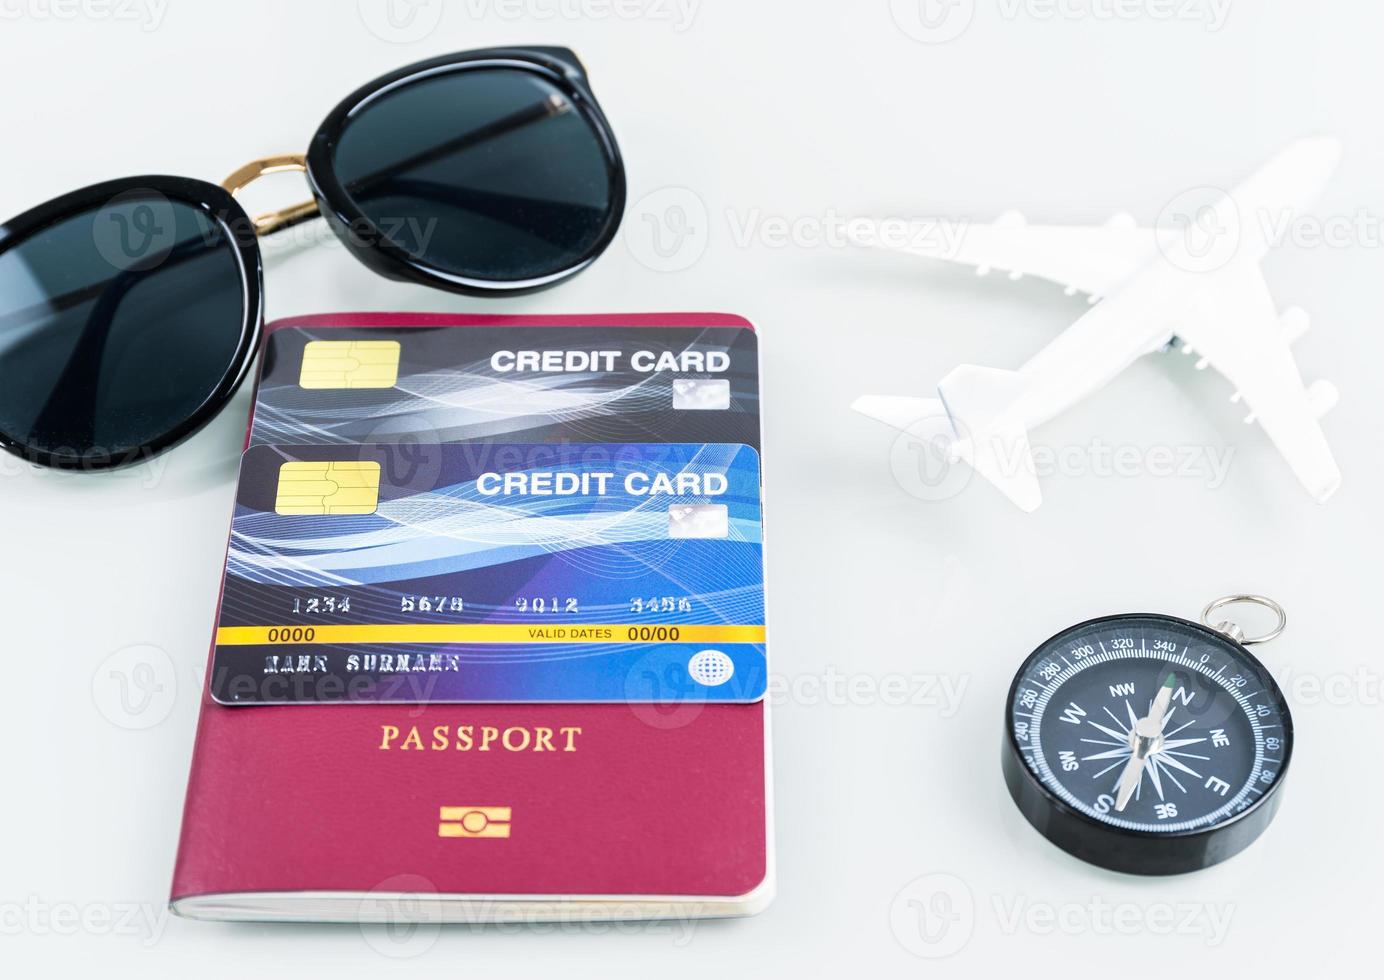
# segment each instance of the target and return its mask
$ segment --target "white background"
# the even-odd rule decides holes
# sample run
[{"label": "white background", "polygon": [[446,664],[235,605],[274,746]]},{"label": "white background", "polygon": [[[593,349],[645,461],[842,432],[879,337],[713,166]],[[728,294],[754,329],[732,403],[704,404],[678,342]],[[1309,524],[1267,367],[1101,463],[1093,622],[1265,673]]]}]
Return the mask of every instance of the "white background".
[{"label": "white background", "polygon": [[[289,973],[648,977],[970,974],[1003,966],[1039,975],[1163,975],[1183,969],[1295,973],[1373,959],[1383,905],[1377,734],[1383,721],[1378,652],[1380,240],[1384,187],[1380,5],[1192,0],[965,0],[933,8],[950,40],[922,31],[911,1],[852,3],[596,0],[424,2],[408,29],[390,30],[380,2],[0,0],[0,216],[107,177],[164,171],[218,180],[252,157],[303,150],[321,117],[360,82],[439,52],[506,43],[568,44],[581,54],[626,155],[631,201],[622,236],[586,274],[547,293],[509,301],[467,299],[378,279],[336,247],[266,245],[269,316],[349,309],[526,312],[721,310],[750,316],[764,333],[772,660],[783,681],[774,716],[779,899],[754,920],[621,930],[450,929],[412,944],[359,928],[209,925],[164,916],[247,397],[189,443],[145,468],[98,478],[55,475],[6,462],[0,477],[0,774],[0,971],[31,977],[42,962],[112,976],[270,976]],[[1217,376],[1156,355],[1033,437],[1069,461],[1044,479],[1045,505],[1025,516],[977,480],[939,501],[917,474],[910,446],[847,408],[859,393],[925,394],[957,362],[1016,367],[1085,308],[1058,288],[811,241],[814,227],[854,215],[940,215],[984,221],[1015,207],[1036,221],[1097,222],[1122,209],[1148,223],[1185,190],[1233,183],[1295,136],[1340,135],[1345,162],[1317,212],[1347,243],[1288,242],[1264,263],[1276,300],[1308,308],[1315,327],[1295,348],[1305,377],[1333,379],[1343,398],[1325,422],[1345,483],[1328,505],[1314,506]],[[1046,844],[1018,815],[1000,781],[1001,706],[1011,674],[1039,640],[1083,617],[1136,609],[1195,616],[1208,598],[1250,588],[1278,597],[1293,618],[1286,635],[1262,650],[1292,700],[1300,738],[1278,821],[1252,849],[1216,869],[1167,881],[1114,876],[1083,865]],[[1103,475],[1092,440],[1153,462],[1155,446],[1198,454],[1198,473]],[[285,175],[253,192],[258,208],[300,199],[301,179]],[[1219,486],[1205,470],[1211,452],[1233,456]],[[123,675],[143,710],[118,697]],[[899,686],[929,703],[896,704]]]}]

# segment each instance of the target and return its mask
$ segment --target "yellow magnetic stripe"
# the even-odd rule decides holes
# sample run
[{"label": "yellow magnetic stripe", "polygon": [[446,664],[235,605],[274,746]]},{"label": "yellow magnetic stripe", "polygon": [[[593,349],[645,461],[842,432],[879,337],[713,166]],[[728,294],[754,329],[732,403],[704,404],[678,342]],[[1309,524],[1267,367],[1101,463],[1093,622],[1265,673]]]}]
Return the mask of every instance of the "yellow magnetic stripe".
[{"label": "yellow magnetic stripe", "polygon": [[381,468],[377,461],[342,461],[314,462],[286,462],[280,467],[276,498],[275,512],[282,515],[371,514],[377,509]]},{"label": "yellow magnetic stripe", "polygon": [[588,624],[382,624],[356,625],[330,624],[286,627],[256,626],[222,626],[217,629],[216,644],[224,646],[286,644],[390,644],[467,643],[490,644],[578,643],[764,643],[766,631],[763,625],[671,625],[667,626]]},{"label": "yellow magnetic stripe", "polygon": [[396,386],[400,356],[400,344],[396,341],[313,341],[305,345],[300,373],[300,387],[307,389],[343,389],[388,388]]}]

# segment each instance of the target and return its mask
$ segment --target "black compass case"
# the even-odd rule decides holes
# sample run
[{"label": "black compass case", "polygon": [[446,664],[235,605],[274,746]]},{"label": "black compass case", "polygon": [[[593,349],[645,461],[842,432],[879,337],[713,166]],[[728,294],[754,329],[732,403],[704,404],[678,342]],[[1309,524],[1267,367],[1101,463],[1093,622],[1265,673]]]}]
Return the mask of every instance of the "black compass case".
[{"label": "black compass case", "polygon": [[1228,859],[1254,842],[1270,824],[1279,804],[1278,783],[1264,799],[1240,815],[1212,828],[1182,833],[1153,835],[1102,824],[1076,811],[1050,793],[1030,774],[1011,735],[1007,731],[1001,765],[1010,795],[1027,821],[1052,843],[1084,861],[1113,871],[1143,875],[1174,875],[1200,870]]},{"label": "black compass case", "polygon": [[[1149,876],[1181,874],[1201,870],[1232,857],[1253,843],[1268,827],[1278,808],[1292,750],[1284,757],[1279,776],[1259,800],[1245,810],[1210,827],[1181,832],[1149,833],[1105,824],[1072,808],[1048,789],[1027,766],[1011,722],[1011,711],[1026,671],[1019,670],[1006,698],[1001,765],[1008,791],[1024,818],[1050,842],[1083,861],[1112,871]],[[1186,620],[1154,614],[1104,617],[1066,629],[1035,650],[1035,655],[1060,637],[1098,623],[1118,622],[1123,619],[1161,619],[1181,629],[1195,631],[1235,651],[1253,664],[1258,662],[1245,647],[1224,634]],[[1282,723],[1291,747],[1293,724],[1285,702]],[[1276,697],[1282,700],[1282,695],[1270,678]]]}]

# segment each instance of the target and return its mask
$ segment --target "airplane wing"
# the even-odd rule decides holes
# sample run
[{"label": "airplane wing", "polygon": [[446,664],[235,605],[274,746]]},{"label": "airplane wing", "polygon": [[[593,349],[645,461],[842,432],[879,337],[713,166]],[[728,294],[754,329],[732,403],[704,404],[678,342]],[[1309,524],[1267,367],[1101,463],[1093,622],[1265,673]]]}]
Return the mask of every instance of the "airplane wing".
[{"label": "airplane wing", "polygon": [[1192,311],[1176,330],[1184,342],[1184,352],[1200,356],[1197,367],[1213,366],[1235,386],[1234,402],[1244,401],[1251,411],[1245,422],[1258,422],[1288,462],[1296,476],[1318,502],[1326,500],[1340,485],[1341,474],[1317,419],[1335,404],[1335,388],[1323,380],[1305,387],[1288,344],[1305,328],[1300,311],[1287,311],[1280,317],[1257,264],[1236,264],[1212,276],[1190,305]]},{"label": "airplane wing", "polygon": [[1007,270],[1013,279],[1029,274],[1067,287],[1069,294],[1079,291],[1096,296],[1106,295],[1157,255],[1160,231],[1136,226],[1131,216],[1119,215],[1103,226],[1028,225],[1018,212],[1009,212],[992,223],[938,222],[853,222],[847,232],[856,244],[974,266],[981,275],[993,269]]}]

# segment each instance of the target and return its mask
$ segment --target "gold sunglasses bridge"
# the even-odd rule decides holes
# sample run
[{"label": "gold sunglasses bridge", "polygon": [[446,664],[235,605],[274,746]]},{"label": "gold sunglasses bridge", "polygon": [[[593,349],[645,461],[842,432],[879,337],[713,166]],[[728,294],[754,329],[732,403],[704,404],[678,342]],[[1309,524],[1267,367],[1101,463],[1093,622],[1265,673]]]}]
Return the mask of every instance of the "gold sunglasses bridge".
[{"label": "gold sunglasses bridge", "polygon": [[[307,172],[306,156],[299,154],[290,154],[263,158],[249,163],[235,171],[221,183],[222,187],[234,196],[257,179],[268,175],[285,172]],[[305,201],[289,207],[256,216],[252,219],[257,235],[263,237],[317,214],[317,205],[315,201]]]}]

